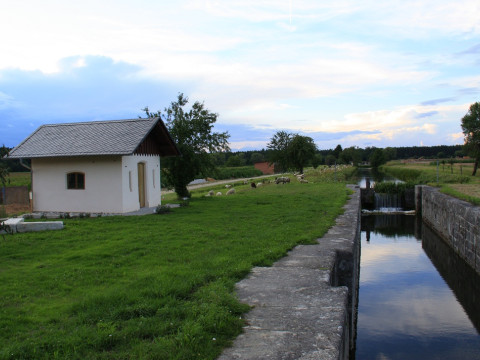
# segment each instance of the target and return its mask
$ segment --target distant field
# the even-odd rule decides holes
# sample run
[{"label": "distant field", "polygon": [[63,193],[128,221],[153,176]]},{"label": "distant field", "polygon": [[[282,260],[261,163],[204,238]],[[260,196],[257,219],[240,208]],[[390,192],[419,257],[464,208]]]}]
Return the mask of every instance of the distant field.
[{"label": "distant field", "polygon": [[233,294],[234,284],[248,274],[252,266],[269,266],[298,243],[307,244],[322,236],[333,224],[347,198],[345,183],[330,181],[334,176],[343,177],[342,173],[325,172],[314,179],[324,178],[329,181],[303,184],[295,180],[285,185],[266,184],[256,189],[242,185],[236,186],[237,194],[230,196],[204,197],[209,189],[197,189],[188,206],[175,209],[170,214],[135,217],[108,217],[65,220],[66,228],[62,231],[21,234],[0,238],[0,359],[214,359],[239,334],[244,323],[243,314],[249,309],[238,302]]},{"label": "distant field", "polygon": [[472,176],[473,167],[473,163],[459,163],[449,164],[447,160],[443,165],[440,160],[438,166],[436,162],[429,161],[404,163],[394,162],[383,167],[385,171],[402,180],[410,180],[417,183],[428,184],[440,187],[443,192],[464,200],[468,201],[476,205],[480,205],[480,168],[477,172],[476,176]]},{"label": "distant field", "polygon": [[[31,187],[31,177],[30,172],[14,172],[9,174],[8,178],[9,182],[7,183],[7,187],[20,186],[26,186]],[[1,182],[0,185],[1,187]]]}]

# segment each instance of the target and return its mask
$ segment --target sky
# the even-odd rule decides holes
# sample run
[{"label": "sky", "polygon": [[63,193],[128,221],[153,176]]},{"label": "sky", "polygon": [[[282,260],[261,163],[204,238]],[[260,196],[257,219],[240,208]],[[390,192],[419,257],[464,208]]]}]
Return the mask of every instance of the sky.
[{"label": "sky", "polygon": [[313,138],[319,149],[333,149],[336,145],[366,147],[454,145],[463,143],[461,120],[471,104],[480,100],[480,2],[476,0],[386,0],[337,0],[333,1],[267,0],[216,1],[204,0],[84,0],[80,1],[60,0],[0,0],[0,144],[13,148],[42,124],[138,118],[147,105],[151,111],[164,110],[182,92],[193,102],[200,101],[211,111],[219,114],[214,131],[229,131],[231,151],[264,149],[276,131],[284,130]]}]

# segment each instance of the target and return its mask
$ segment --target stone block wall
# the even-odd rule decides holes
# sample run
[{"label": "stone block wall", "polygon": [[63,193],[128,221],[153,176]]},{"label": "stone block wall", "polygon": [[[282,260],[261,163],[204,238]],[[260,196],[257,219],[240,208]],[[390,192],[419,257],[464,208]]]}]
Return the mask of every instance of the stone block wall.
[{"label": "stone block wall", "polygon": [[274,165],[267,162],[261,162],[259,163],[255,163],[254,165],[255,169],[262,171],[262,173],[266,175],[273,174],[275,173]]},{"label": "stone block wall", "polygon": [[476,272],[480,274],[480,207],[471,204],[442,193],[438,189],[427,186],[417,186],[416,190],[417,194],[422,194],[416,198],[421,200],[421,211],[423,220],[431,226],[461,258],[465,260]]}]

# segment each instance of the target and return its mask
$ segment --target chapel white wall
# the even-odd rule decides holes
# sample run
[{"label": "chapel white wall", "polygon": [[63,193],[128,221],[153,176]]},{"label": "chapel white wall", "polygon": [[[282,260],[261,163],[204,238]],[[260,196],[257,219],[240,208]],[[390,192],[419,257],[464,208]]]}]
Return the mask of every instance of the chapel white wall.
[{"label": "chapel white wall", "polygon": [[[32,159],[32,179],[33,207],[34,211],[49,212],[93,212],[118,213],[123,211],[122,200],[122,160],[120,156],[106,156],[100,157],[50,158]],[[71,172],[80,172],[85,173],[85,190],[67,189],[66,174]]]},{"label": "chapel white wall", "polygon": [[160,157],[151,155],[131,155],[122,157],[122,182],[123,204],[123,212],[128,212],[138,210],[140,206],[138,191],[138,163],[143,162],[145,165],[145,207],[155,207],[161,204],[160,165]]},{"label": "chapel white wall", "polygon": [[[145,207],[154,207],[161,204],[160,161],[159,156],[137,155],[124,156],[80,157],[32,159],[32,176],[33,210],[40,212],[81,212],[122,213],[139,210],[140,206],[138,191],[138,162],[145,163]],[[67,189],[66,174],[71,172],[80,172],[85,174],[85,190]]]}]

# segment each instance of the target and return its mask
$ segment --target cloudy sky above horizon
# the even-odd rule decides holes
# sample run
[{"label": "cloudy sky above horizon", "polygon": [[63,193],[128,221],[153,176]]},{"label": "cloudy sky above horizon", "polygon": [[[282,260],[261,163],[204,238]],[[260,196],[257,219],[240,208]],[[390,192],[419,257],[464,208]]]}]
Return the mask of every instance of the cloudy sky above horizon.
[{"label": "cloudy sky above horizon", "polygon": [[3,10],[0,14],[0,145],[15,146],[42,124],[68,122],[136,118],[143,115],[141,109],[162,110],[182,92],[192,101],[203,101],[208,109],[219,114],[216,130],[229,132],[232,151],[263,149],[276,131],[284,130],[312,137],[320,149],[355,146],[364,147],[451,145],[463,143],[460,121],[472,103],[480,100],[480,2],[476,0],[449,1],[439,0],[365,1],[343,0],[331,1],[266,0],[219,1],[201,0],[158,1],[148,0],[101,1],[27,0],[14,2],[1,0]]}]

